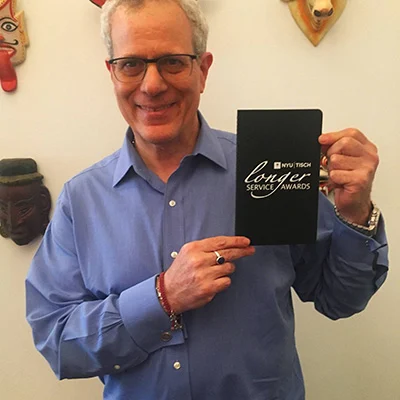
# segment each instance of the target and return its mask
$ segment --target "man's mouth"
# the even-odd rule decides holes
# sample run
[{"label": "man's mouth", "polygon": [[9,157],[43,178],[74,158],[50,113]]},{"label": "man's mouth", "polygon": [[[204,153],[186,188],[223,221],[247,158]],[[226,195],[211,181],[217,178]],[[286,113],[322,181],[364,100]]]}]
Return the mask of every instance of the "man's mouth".
[{"label": "man's mouth", "polygon": [[169,103],[169,104],[156,107],[152,106],[148,106],[137,104],[138,107],[143,110],[147,112],[157,112],[165,110],[173,106],[176,103]]}]

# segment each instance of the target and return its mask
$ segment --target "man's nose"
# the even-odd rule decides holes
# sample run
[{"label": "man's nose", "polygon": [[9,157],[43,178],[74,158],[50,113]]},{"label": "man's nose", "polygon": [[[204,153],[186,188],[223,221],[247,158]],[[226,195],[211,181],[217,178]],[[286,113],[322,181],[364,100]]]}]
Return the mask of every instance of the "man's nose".
[{"label": "man's nose", "polygon": [[156,64],[150,63],[152,64],[148,64],[146,72],[144,77],[141,83],[141,90],[148,95],[155,96],[167,90],[168,86],[166,82],[159,72]]}]

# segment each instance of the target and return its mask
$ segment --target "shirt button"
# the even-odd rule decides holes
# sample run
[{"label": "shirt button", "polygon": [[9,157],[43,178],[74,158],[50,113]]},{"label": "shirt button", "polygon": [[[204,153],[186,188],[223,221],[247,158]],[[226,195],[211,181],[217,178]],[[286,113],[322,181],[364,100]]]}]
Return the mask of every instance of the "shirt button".
[{"label": "shirt button", "polygon": [[171,252],[171,257],[175,259],[177,257],[178,253],[176,251],[172,251],[174,252]]},{"label": "shirt button", "polygon": [[176,201],[173,200],[169,201],[169,203],[170,207],[174,207],[176,205]]},{"label": "shirt button", "polygon": [[176,361],[175,363],[174,361],[173,367],[177,370],[178,370],[182,367],[181,366],[180,362]]},{"label": "shirt button", "polygon": [[121,368],[121,366],[117,364],[118,365],[114,365],[114,369],[116,370],[120,370]]},{"label": "shirt button", "polygon": [[172,338],[172,336],[170,332],[166,331],[164,332],[162,332],[161,336],[161,340],[165,342],[167,342],[171,340]]}]

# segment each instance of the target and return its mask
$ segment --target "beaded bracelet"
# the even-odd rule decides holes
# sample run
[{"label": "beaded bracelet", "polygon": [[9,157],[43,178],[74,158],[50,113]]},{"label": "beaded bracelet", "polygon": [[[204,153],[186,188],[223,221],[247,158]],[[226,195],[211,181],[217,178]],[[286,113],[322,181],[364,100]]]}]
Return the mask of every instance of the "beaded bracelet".
[{"label": "beaded bracelet", "polygon": [[161,306],[168,316],[171,322],[171,330],[175,330],[182,329],[181,316],[180,314],[177,315],[172,309],[168,301],[165,293],[164,278],[165,272],[163,272],[156,277],[156,290],[157,296]]}]

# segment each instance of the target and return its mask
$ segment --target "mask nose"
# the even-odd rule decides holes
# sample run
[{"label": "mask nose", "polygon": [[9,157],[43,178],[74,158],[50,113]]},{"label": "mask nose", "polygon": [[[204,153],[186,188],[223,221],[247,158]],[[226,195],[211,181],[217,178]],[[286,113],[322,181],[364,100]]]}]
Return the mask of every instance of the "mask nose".
[{"label": "mask nose", "polygon": [[314,16],[319,17],[328,17],[332,15],[334,11],[332,7],[331,9],[323,8],[325,9],[314,10]]},{"label": "mask nose", "polygon": [[19,221],[18,212],[10,205],[8,208],[5,221],[5,225],[8,231],[11,232],[17,228],[19,224]]}]

